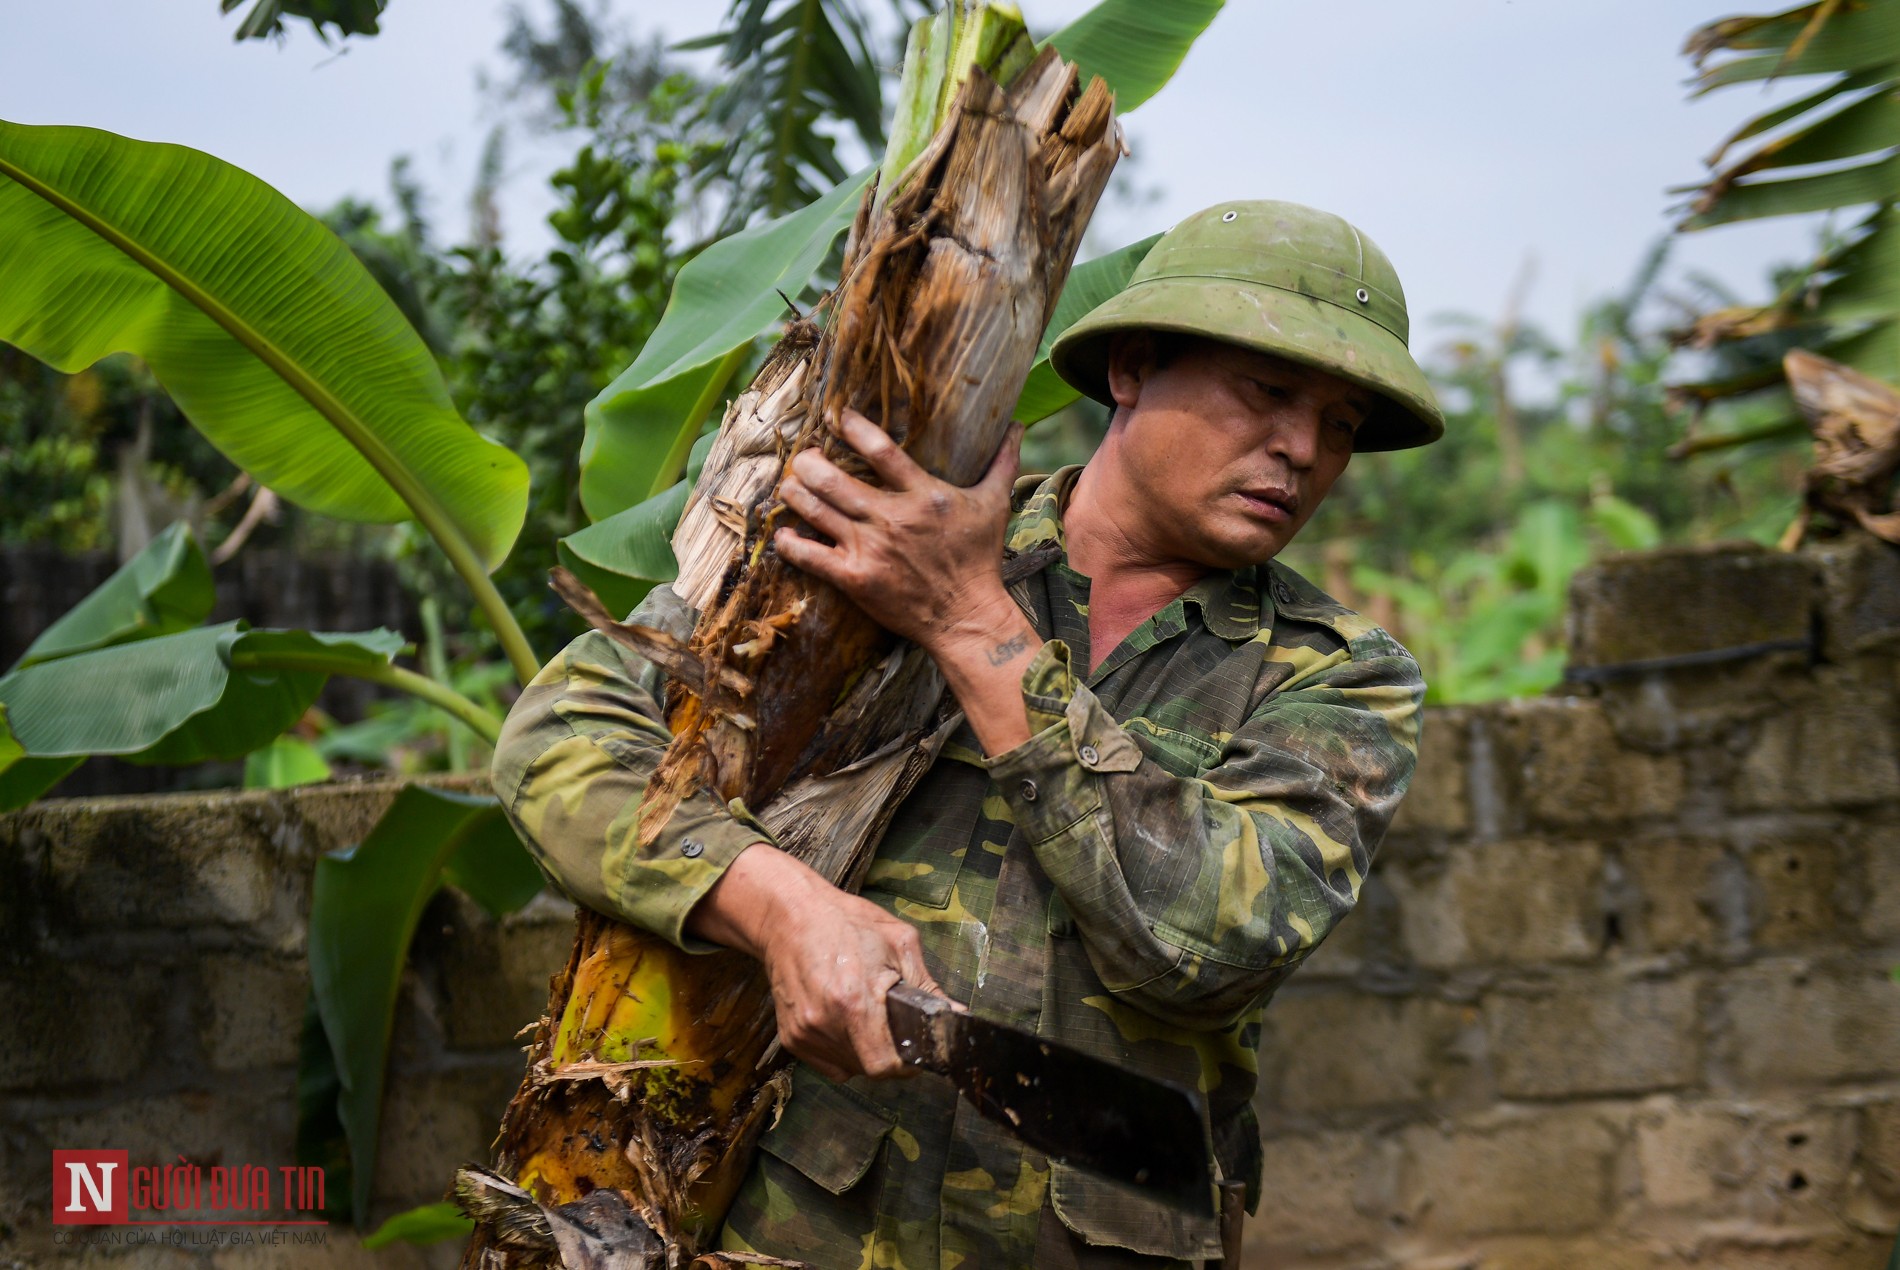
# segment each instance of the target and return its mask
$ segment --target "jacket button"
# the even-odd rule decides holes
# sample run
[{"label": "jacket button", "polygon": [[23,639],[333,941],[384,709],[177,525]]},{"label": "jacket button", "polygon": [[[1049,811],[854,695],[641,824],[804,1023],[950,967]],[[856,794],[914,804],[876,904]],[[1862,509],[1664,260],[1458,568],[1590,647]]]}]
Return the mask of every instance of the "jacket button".
[{"label": "jacket button", "polygon": [[681,842],[681,855],[687,858],[697,858],[703,853],[704,847],[697,839],[687,838]]},{"label": "jacket button", "polygon": [[1295,597],[1290,585],[1282,581],[1277,581],[1274,587],[1274,593],[1277,600],[1284,604],[1294,603]]},{"label": "jacket button", "polygon": [[1099,761],[1099,755],[1096,749],[1091,745],[1085,744],[1079,747],[1078,753],[1083,764],[1092,767]]},{"label": "jacket button", "polygon": [[1020,788],[1020,795],[1024,801],[1033,802],[1039,797],[1039,791],[1034,781],[1030,779],[1023,779]]}]

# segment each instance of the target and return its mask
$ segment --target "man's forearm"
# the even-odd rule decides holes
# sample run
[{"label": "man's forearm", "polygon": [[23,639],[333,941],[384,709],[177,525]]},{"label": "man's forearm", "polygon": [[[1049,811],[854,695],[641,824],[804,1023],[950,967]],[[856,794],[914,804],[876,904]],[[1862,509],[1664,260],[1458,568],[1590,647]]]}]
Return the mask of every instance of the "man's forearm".
[{"label": "man's forearm", "polygon": [[811,886],[830,886],[813,869],[768,843],[760,842],[741,851],[688,916],[684,927],[689,934],[764,960],[766,935],[780,919],[786,903],[797,907],[799,897],[809,894]]},{"label": "man's forearm", "polygon": [[997,597],[983,604],[928,648],[987,755],[995,756],[1012,749],[1031,738],[1021,685],[1023,673],[1044,642],[1006,593],[999,592]]}]

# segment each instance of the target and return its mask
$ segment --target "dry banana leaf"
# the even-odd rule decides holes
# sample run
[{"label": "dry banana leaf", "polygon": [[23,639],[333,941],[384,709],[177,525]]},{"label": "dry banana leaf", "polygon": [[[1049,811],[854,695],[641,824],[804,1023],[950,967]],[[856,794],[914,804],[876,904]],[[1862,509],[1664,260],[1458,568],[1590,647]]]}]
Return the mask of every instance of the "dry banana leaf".
[{"label": "dry banana leaf", "polygon": [[1858,525],[1886,542],[1900,543],[1900,513],[1892,508],[1894,476],[1900,469],[1900,392],[1849,367],[1802,349],[1788,353],[1783,364],[1796,402],[1814,437],[1815,461],[1803,479],[1804,509],[1781,544],[1790,550],[1798,544],[1815,510]]}]

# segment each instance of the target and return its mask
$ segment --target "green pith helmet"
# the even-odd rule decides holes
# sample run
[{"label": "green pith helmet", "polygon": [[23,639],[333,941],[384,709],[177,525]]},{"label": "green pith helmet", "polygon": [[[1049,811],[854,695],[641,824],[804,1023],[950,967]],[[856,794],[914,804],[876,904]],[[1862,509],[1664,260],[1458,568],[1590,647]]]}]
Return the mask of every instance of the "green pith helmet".
[{"label": "green pith helmet", "polygon": [[1407,349],[1409,322],[1399,278],[1382,250],[1336,215],[1288,202],[1260,200],[1222,203],[1183,220],[1157,242],[1122,291],[1076,322],[1051,349],[1051,366],[1075,389],[1112,407],[1107,374],[1111,336],[1121,331],[1156,330],[1202,336],[1285,357],[1341,376],[1380,395],[1381,403],[1361,426],[1354,450],[1392,450],[1427,444],[1443,435],[1443,416],[1423,373]]}]

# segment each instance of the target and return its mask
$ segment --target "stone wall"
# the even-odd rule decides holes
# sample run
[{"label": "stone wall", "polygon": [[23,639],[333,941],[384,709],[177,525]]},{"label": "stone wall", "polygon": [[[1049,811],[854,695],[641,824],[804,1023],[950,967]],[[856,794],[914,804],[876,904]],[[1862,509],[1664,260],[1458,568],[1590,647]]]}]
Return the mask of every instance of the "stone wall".
[{"label": "stone wall", "polygon": [[1900,635],[1900,553],[1881,548],[1799,557],[1736,550],[1663,553],[1616,560],[1581,577],[1573,592],[1571,681],[1564,696],[1430,713],[1419,775],[1355,912],[1268,1009],[1260,1101],[1267,1165],[1265,1201],[1249,1232],[1249,1267],[1755,1267],[1871,1270],[1884,1265],[1900,1222],[1900,931],[1900,739],[1894,639]]},{"label": "stone wall", "polygon": [[[1260,1101],[1267,1160],[1266,1202],[1249,1227],[1247,1267],[1757,1267],[1874,1270],[1900,1227],[1900,891],[1899,556],[1884,549],[1795,557],[1736,551],[1661,554],[1614,561],[1579,580],[1573,623],[1573,681],[1562,696],[1429,713],[1422,770],[1355,913],[1268,1010]],[[451,1267],[453,1246],[367,1253],[339,1229],[322,1246],[116,1249],[56,1244],[47,1209],[52,1148],[122,1147],[137,1161],[292,1162],[295,1043],[306,985],[303,920],[315,858],[360,836],[391,796],[387,786],[341,784],[290,792],[50,802],[0,821],[0,1266],[66,1263]],[[536,1014],[569,945],[570,910],[547,895],[501,923],[446,892],[426,912],[401,996],[373,1217],[438,1198],[455,1164],[480,1156],[521,1069],[513,1032]]]},{"label": "stone wall", "polygon": [[[109,1248],[56,1244],[76,1228],[51,1226],[47,1177],[52,1149],[124,1149],[134,1164],[294,1164],[295,1064],[308,981],[304,940],[312,874],[319,854],[358,841],[394,796],[394,785],[361,782],[270,793],[176,794],[46,802],[0,821],[0,1267],[99,1261],[244,1270],[273,1266],[453,1267],[459,1246],[364,1251],[344,1228],[330,1228],[321,1246]],[[548,977],[566,959],[572,936],[572,908],[548,892],[500,923],[457,892],[444,891],[430,904],[419,927],[398,1010],[372,1218],[440,1199],[456,1164],[481,1158],[523,1067],[513,1034],[545,1006]]]}]

